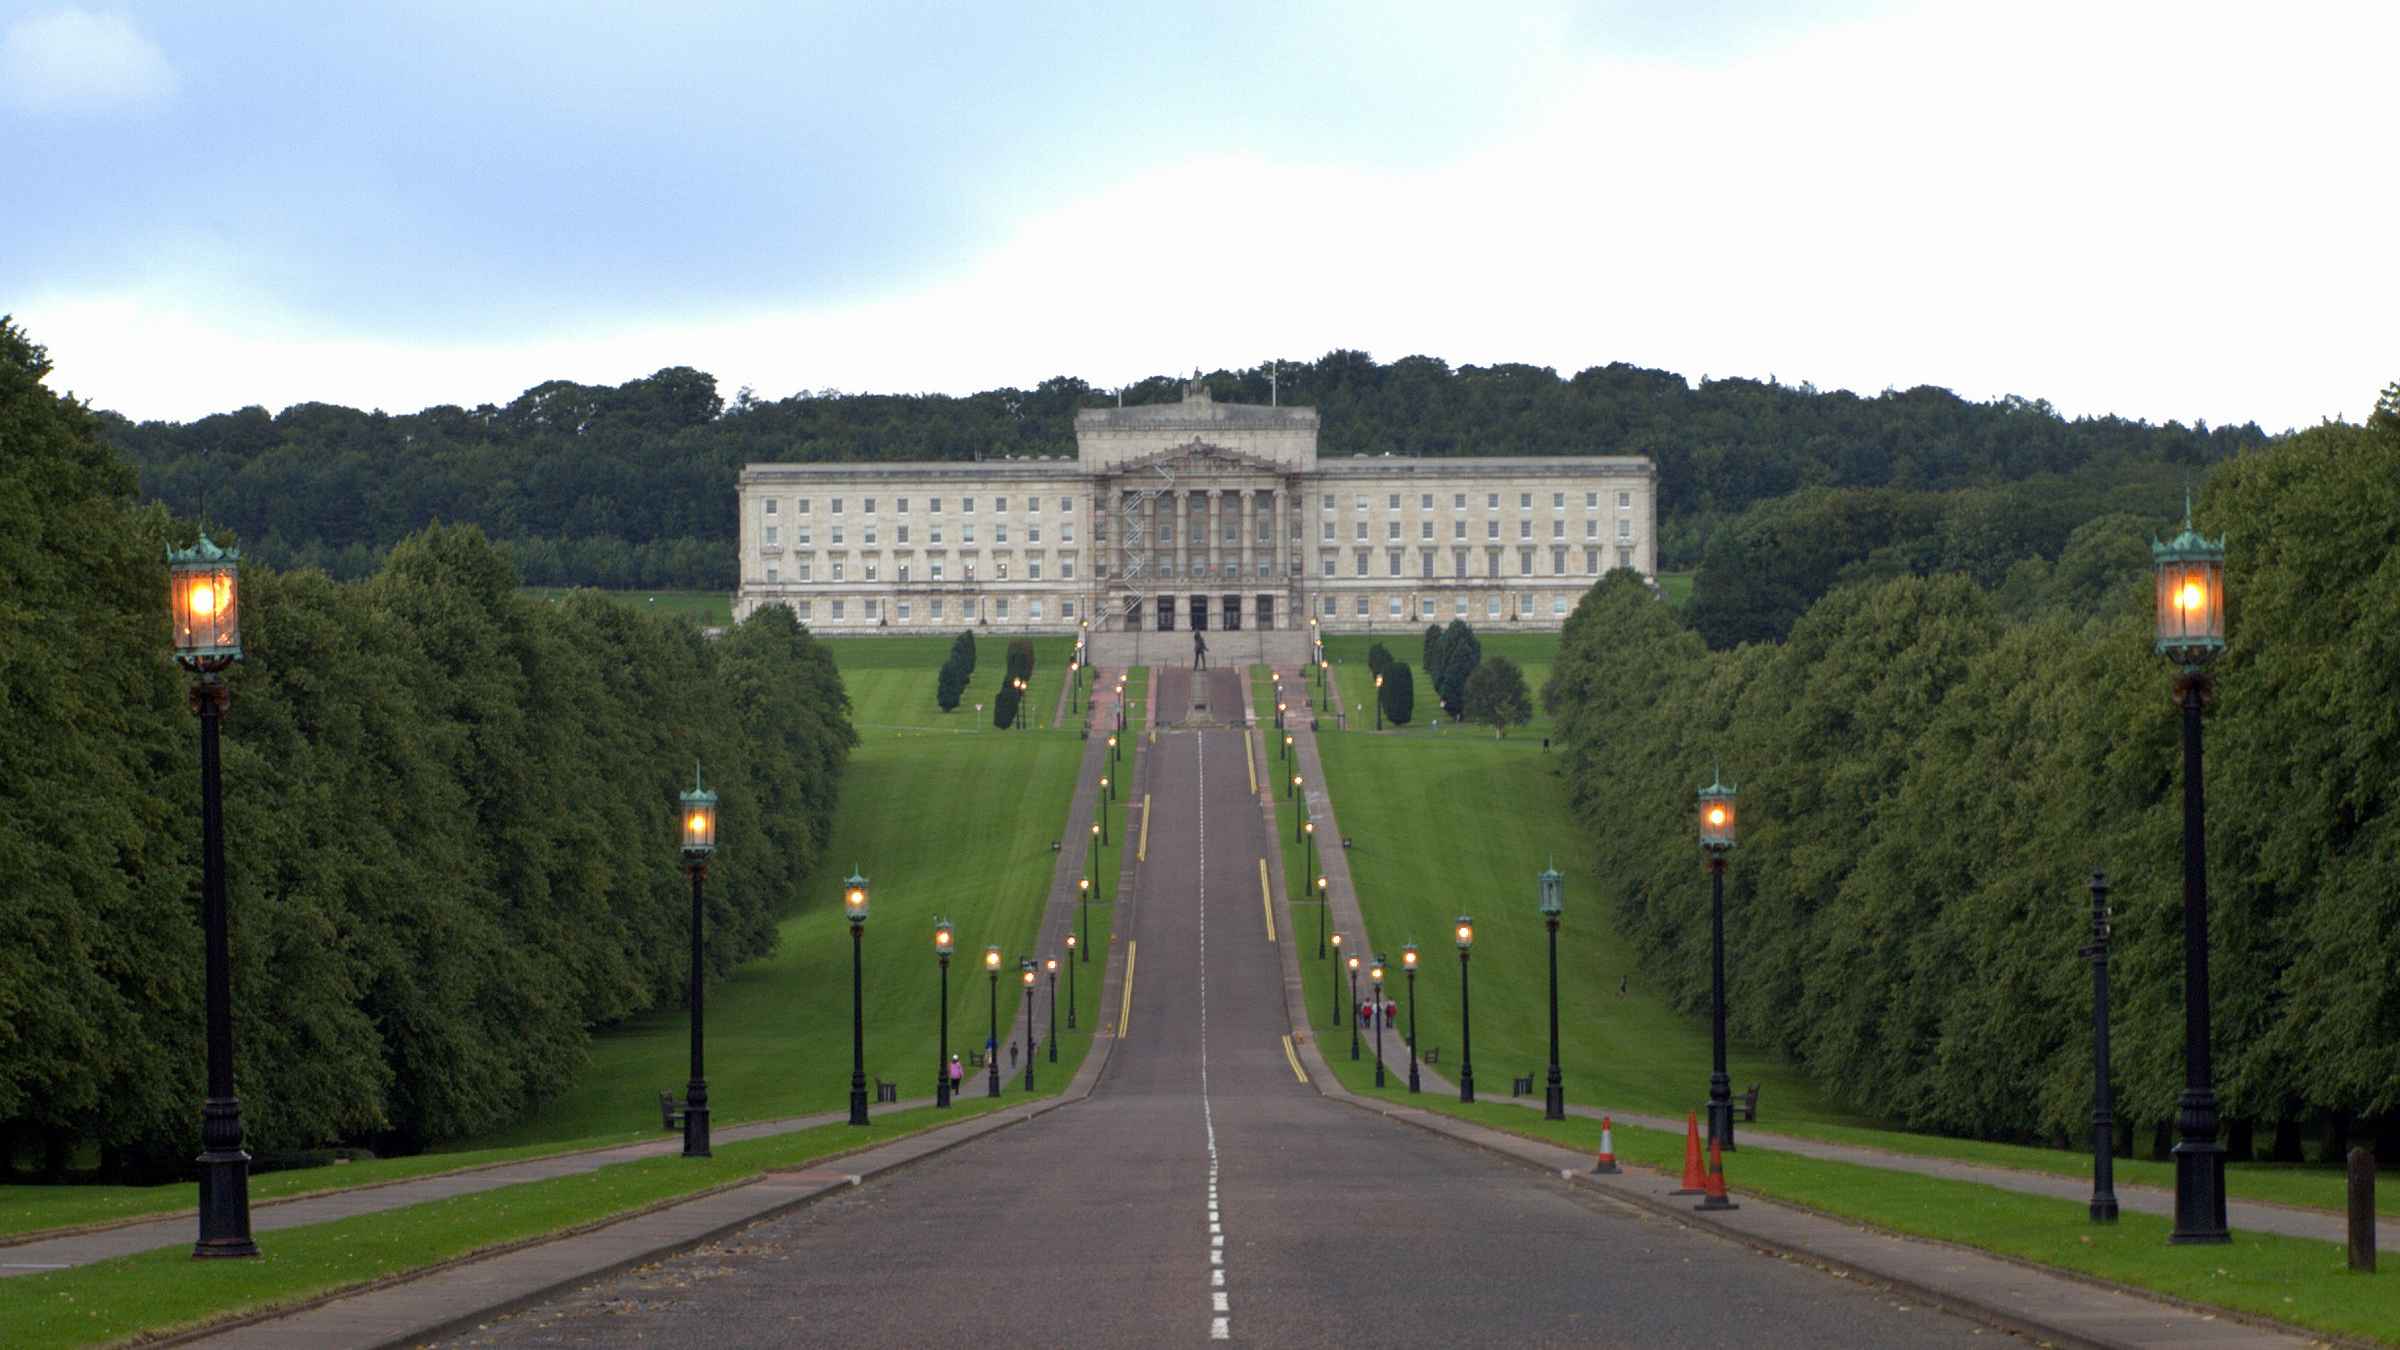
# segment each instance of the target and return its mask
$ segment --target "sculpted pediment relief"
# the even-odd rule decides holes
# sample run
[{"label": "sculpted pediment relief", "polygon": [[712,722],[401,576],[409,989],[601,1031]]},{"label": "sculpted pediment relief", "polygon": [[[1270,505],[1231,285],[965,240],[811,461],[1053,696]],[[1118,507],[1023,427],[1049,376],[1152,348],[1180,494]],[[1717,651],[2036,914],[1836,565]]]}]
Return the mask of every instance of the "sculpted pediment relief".
[{"label": "sculpted pediment relief", "polygon": [[1240,452],[1195,437],[1190,440],[1149,454],[1124,460],[1116,467],[1122,472],[1135,472],[1162,467],[1178,474],[1263,474],[1280,476],[1293,472],[1292,468],[1258,456]]}]

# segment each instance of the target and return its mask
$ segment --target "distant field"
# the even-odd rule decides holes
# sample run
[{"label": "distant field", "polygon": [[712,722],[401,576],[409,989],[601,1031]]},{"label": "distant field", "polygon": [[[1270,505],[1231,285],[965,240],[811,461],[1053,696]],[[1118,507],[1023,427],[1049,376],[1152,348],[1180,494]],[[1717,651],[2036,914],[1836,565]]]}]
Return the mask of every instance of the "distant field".
[{"label": "distant field", "polygon": [[[1399,730],[1404,734],[1492,736],[1489,729],[1460,727],[1442,718],[1443,726],[1434,725],[1441,714],[1438,697],[1422,666],[1422,628],[1382,636],[1339,636],[1326,639],[1328,655],[1333,662],[1353,730],[1373,730],[1375,723],[1373,675],[1367,671],[1367,651],[1376,642],[1383,642],[1394,658],[1411,666],[1415,693],[1411,724]],[[1477,629],[1485,656],[1506,655],[1522,668],[1534,705],[1533,719],[1524,727],[1508,729],[1510,738],[1551,734],[1551,718],[1541,710],[1540,697],[1558,653],[1559,635],[1553,632],[1512,632]]]},{"label": "distant field", "polygon": [[1671,573],[1661,572],[1657,578],[1666,599],[1671,605],[1680,608],[1688,604],[1693,591],[1694,573],[1688,572]]},{"label": "distant field", "polygon": [[[687,617],[704,626],[718,627],[731,625],[731,596],[728,592],[656,590],[627,591],[592,588],[607,599],[627,607]],[[522,594],[537,600],[554,600],[572,593],[574,588],[544,587],[523,587]]]}]

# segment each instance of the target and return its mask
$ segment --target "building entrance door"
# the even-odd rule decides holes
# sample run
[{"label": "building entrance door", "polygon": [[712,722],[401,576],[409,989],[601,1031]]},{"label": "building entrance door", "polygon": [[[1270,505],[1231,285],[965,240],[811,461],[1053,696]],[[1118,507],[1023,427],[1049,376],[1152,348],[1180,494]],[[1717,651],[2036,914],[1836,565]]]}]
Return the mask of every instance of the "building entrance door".
[{"label": "building entrance door", "polygon": [[1256,628],[1263,630],[1272,630],[1274,626],[1274,598],[1272,594],[1260,594],[1255,597],[1253,616]]},{"label": "building entrance door", "polygon": [[1221,596],[1222,627],[1225,631],[1232,632],[1241,630],[1241,597],[1237,594]]},{"label": "building entrance door", "polygon": [[1208,596],[1202,595],[1190,595],[1188,599],[1189,626],[1194,631],[1205,631],[1209,626],[1208,618],[1209,604]]},{"label": "building entrance door", "polygon": [[1175,610],[1174,599],[1171,595],[1160,595],[1155,602],[1156,631],[1172,631],[1174,627]]},{"label": "building entrance door", "polygon": [[1128,631],[1138,631],[1144,620],[1144,607],[1142,599],[1137,595],[1128,595],[1123,598],[1123,628]]}]

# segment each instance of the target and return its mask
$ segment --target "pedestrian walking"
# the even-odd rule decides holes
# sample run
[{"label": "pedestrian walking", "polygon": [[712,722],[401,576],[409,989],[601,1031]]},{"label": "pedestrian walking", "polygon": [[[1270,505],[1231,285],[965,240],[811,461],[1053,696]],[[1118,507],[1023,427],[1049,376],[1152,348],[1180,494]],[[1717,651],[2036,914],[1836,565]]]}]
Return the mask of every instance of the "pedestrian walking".
[{"label": "pedestrian walking", "polygon": [[1194,641],[1194,669],[1207,669],[1207,645],[1203,634],[1196,630],[1193,635]]},{"label": "pedestrian walking", "polygon": [[948,1060],[947,1071],[953,1097],[957,1097],[963,1078],[963,1067],[957,1054],[953,1053]]}]

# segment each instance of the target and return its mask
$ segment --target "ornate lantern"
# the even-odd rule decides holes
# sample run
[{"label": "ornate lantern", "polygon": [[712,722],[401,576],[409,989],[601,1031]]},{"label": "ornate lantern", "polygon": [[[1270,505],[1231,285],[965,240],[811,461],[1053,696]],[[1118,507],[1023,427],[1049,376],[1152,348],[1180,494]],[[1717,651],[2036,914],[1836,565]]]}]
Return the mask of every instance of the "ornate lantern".
[{"label": "ornate lantern", "polygon": [[238,550],[220,549],[203,532],[193,550],[169,549],[169,606],[174,654],[179,663],[196,672],[215,672],[240,659]]},{"label": "ornate lantern", "polygon": [[2156,589],[2156,651],[2187,670],[2200,670],[2216,658],[2225,646],[2225,616],[2223,582],[2224,538],[2208,539],[2192,527],[2188,496],[2184,528],[2171,539],[2152,543]]},{"label": "ornate lantern", "polygon": [[699,768],[696,764],[694,789],[680,794],[681,812],[681,845],[686,862],[704,862],[717,847],[718,794],[703,788]]}]

